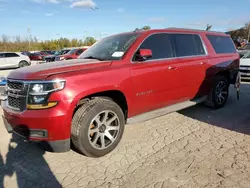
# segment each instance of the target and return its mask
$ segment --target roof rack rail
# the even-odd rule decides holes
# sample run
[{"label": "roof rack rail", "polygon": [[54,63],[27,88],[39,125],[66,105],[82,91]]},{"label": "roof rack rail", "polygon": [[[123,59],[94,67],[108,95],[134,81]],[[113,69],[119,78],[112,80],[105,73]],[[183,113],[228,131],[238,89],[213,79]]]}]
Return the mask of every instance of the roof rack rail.
[{"label": "roof rack rail", "polygon": [[184,30],[197,31],[202,31],[211,32],[220,33],[224,33],[225,35],[225,32],[215,31],[209,31],[211,30],[207,31],[204,29],[205,30],[198,29],[184,28],[173,27],[169,27],[164,29],[173,29]]}]

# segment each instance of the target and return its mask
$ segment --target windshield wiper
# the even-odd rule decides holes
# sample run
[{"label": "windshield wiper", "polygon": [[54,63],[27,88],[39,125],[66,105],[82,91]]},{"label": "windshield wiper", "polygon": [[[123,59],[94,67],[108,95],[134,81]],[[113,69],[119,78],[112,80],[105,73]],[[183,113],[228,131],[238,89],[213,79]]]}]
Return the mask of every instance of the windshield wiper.
[{"label": "windshield wiper", "polygon": [[83,58],[80,59],[96,59],[100,61],[104,61],[104,59],[93,56],[87,56]]}]

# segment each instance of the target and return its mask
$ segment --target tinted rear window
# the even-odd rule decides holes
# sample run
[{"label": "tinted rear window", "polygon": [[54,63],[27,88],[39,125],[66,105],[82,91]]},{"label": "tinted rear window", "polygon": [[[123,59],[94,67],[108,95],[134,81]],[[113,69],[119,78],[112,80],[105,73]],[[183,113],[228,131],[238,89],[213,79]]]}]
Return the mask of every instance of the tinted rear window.
[{"label": "tinted rear window", "polygon": [[7,53],[6,52],[5,57],[18,57],[20,56],[15,53]]},{"label": "tinted rear window", "polygon": [[207,35],[208,40],[209,40],[212,45],[214,49],[217,54],[230,53],[236,53],[235,45],[234,44],[231,38],[227,36],[219,36],[211,35]]},{"label": "tinted rear window", "polygon": [[201,39],[198,35],[194,34],[173,34],[172,37],[174,38],[175,44],[176,57],[180,57],[191,56],[205,55],[206,53],[203,46]]}]

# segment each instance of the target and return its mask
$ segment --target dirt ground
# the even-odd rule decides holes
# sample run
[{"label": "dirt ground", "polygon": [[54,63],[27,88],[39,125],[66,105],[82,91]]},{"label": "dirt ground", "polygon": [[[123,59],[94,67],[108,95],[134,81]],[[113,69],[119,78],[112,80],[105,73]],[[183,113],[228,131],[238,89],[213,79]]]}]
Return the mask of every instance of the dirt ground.
[{"label": "dirt ground", "polygon": [[199,187],[205,187],[250,188],[250,85],[243,85],[241,91],[241,97],[239,101],[236,100],[236,94],[235,90],[231,90],[231,94],[228,102],[225,108],[216,111],[205,107],[201,105],[190,108],[139,124],[127,125],[121,142],[113,152],[104,157],[96,159],[85,157],[73,151],[65,153],[51,153],[45,152],[32,144],[24,142],[16,136],[8,135],[1,120],[0,123],[0,187],[8,187],[12,188],[19,187],[31,188],[40,187],[65,187],[69,188],[80,187],[92,188],[97,187],[103,188],[108,187],[136,187],[140,188],[147,187],[157,188],[166,187],[194,188]]}]

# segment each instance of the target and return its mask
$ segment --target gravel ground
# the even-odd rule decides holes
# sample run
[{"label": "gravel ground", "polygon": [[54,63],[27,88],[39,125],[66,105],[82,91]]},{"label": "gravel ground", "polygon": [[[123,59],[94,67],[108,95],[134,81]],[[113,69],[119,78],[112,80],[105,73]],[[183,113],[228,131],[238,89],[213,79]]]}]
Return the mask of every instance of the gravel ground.
[{"label": "gravel ground", "polygon": [[27,143],[16,136],[7,134],[2,121],[0,121],[0,187],[8,187],[12,188],[19,187],[29,188],[42,187],[65,187],[69,188],[84,187],[90,188],[98,187],[103,188],[122,187],[135,188],[152,187],[156,188],[165,187],[178,188],[215,187],[250,188],[250,85],[242,85],[241,98],[237,102],[235,90],[231,90],[231,95],[225,108],[218,110],[212,110],[200,105],[177,112],[139,124],[127,125],[121,142],[113,152],[104,157],[96,159],[88,158],[73,151],[65,153],[53,153],[45,152],[33,144]]}]

